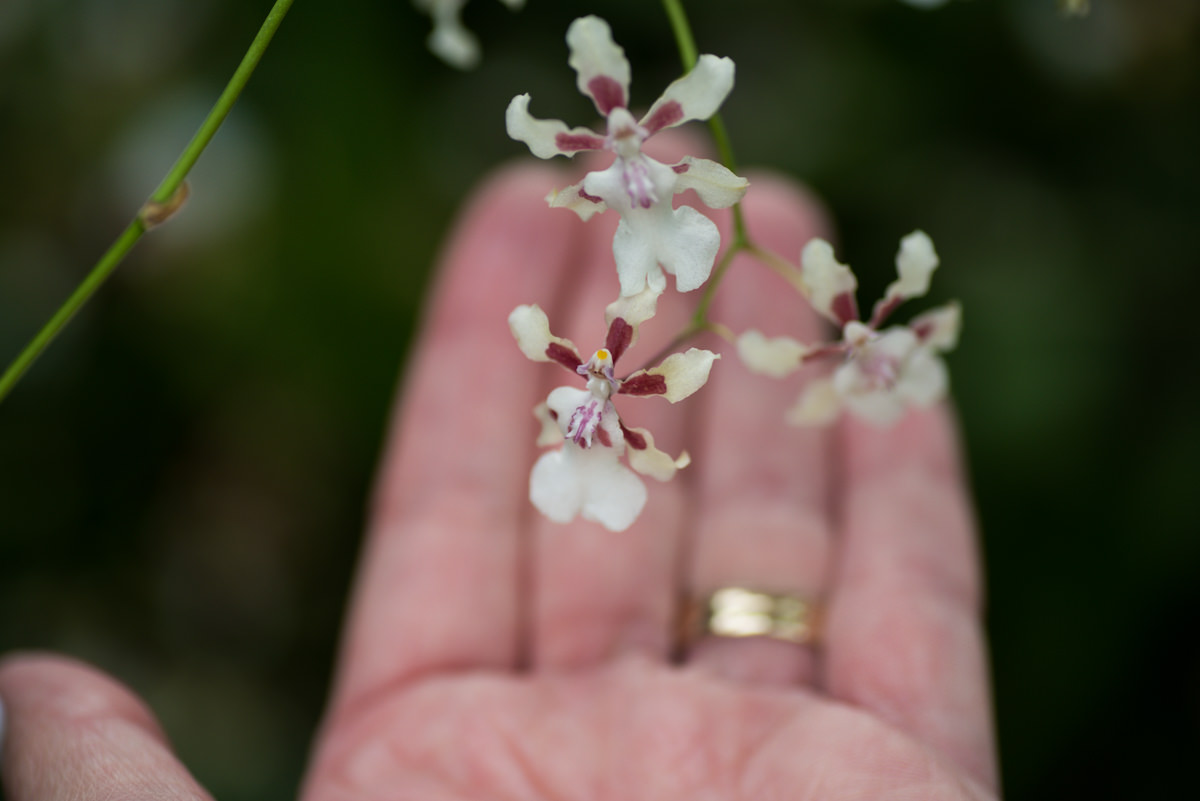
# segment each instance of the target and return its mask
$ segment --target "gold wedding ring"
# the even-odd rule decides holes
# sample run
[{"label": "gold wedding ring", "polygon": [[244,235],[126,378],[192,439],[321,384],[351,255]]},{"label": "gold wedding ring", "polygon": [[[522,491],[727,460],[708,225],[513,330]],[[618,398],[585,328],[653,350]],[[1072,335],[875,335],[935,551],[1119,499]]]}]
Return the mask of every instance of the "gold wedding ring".
[{"label": "gold wedding ring", "polygon": [[815,604],[797,596],[765,593],[740,587],[727,587],[716,591],[706,598],[695,603],[689,613],[685,624],[688,641],[704,635],[729,638],[765,637],[802,645],[811,645],[816,638],[818,627],[818,612]]}]

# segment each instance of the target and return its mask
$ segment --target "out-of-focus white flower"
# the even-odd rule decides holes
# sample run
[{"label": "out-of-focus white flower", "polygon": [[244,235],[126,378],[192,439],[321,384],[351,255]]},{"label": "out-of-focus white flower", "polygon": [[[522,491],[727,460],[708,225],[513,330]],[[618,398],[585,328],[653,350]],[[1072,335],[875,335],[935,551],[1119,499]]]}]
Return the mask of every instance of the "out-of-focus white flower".
[{"label": "out-of-focus white flower", "polygon": [[[462,69],[468,69],[477,65],[480,59],[480,48],[476,37],[462,25],[461,12],[467,0],[414,0],[415,7],[431,16],[434,27],[427,41],[430,50],[450,65]],[[513,10],[521,8],[526,0],[500,0]]]},{"label": "out-of-focus white flower", "polygon": [[950,0],[902,0],[902,2],[915,7],[924,8],[935,8],[946,4]]},{"label": "out-of-focus white flower", "polygon": [[[620,380],[614,375],[615,364],[637,338],[640,324],[654,315],[659,291],[649,290],[617,300],[606,309],[608,328],[605,345],[584,362],[574,344],[551,333],[546,313],[536,305],[520,305],[509,315],[509,326],[522,352],[533,361],[553,361],[587,379],[585,388],[559,386],[533,411],[542,424],[538,445],[562,444],[561,448],[543,454],[535,464],[530,476],[530,499],[538,510],[553,521],[566,523],[580,515],[616,532],[628,528],[639,515],[647,498],[645,486],[634,471],[665,482],[691,461],[686,452],[675,458],[656,448],[653,437],[647,429],[626,427],[611,401],[615,395],[660,396],[675,404],[705,384],[717,354],[696,348],[671,355],[656,367],[635,372]],[[628,457],[629,468],[619,461],[623,453]]]},{"label": "out-of-focus white flower", "polygon": [[751,370],[775,377],[787,375],[817,357],[836,355],[844,358],[831,377],[811,382],[787,417],[795,425],[820,425],[834,421],[843,409],[881,426],[896,422],[909,406],[930,406],[945,395],[948,387],[947,369],[938,354],[954,348],[961,325],[961,309],[955,302],[919,316],[907,325],[880,330],[882,323],[905,300],[927,294],[932,273],[939,263],[930,238],[919,230],[903,238],[896,261],[898,277],[886,290],[867,323],[860,322],[855,295],[857,281],[847,265],[838,263],[828,242],[815,238],[802,251],[801,270],[813,309],[840,327],[843,335],[838,342],[807,346],[787,337],[767,338],[755,330],[747,331],[738,340],[739,356]]},{"label": "out-of-focus white flower", "polygon": [[608,23],[595,16],[575,19],[568,31],[569,62],[576,72],[579,91],[590,97],[606,120],[606,131],[603,135],[586,128],[569,128],[560,120],[540,120],[529,115],[529,94],[514,96],[506,112],[508,135],[527,144],[534,155],[544,159],[559,155],[572,156],[583,150],[608,150],[617,157],[609,168],[589,173],[581,183],[550,193],[549,205],[571,208],[585,220],[607,208],[615,208],[622,217],[612,244],[623,295],[632,297],[648,287],[659,291],[667,285],[663,270],[675,276],[678,291],[695,290],[708,279],[721,241],[715,224],[691,207],[671,208],[674,194],[693,188],[710,208],[730,207],[742,198],[749,183],[714,161],[688,157],[673,165],[663,164],[641,153],[642,142],[660,130],[713,115],[733,86],[734,64],[730,59],[703,54],[689,74],[673,82],[639,121],[628,111],[630,68],[622,49],[614,43]]}]

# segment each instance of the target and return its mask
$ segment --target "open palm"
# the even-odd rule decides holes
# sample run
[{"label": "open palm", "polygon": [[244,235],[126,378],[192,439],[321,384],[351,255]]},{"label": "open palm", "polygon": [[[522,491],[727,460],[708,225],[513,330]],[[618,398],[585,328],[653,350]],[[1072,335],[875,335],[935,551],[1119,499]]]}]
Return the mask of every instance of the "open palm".
[{"label": "open palm", "polygon": [[[635,527],[616,535],[587,522],[557,527],[531,513],[525,488],[534,455],[532,408],[563,375],[523,360],[504,327],[505,316],[517,304],[538,302],[584,350],[601,343],[603,305],[617,294],[607,230],[544,207],[540,199],[562,180],[540,168],[505,171],[477,194],[451,241],[420,344],[413,353],[383,468],[332,697],[302,796],[308,801],[343,799],[450,800],[981,799],[996,795],[975,547],[951,423],[945,409],[913,414],[892,430],[866,429],[849,420],[832,431],[784,431],[781,420],[798,387],[749,377],[732,357],[717,364],[709,387],[677,407],[652,399],[623,399],[622,415],[672,453],[687,445],[696,461],[670,484],[651,486],[648,506]],[[86,667],[27,657],[0,667],[0,695],[10,710],[2,776],[12,801],[60,797],[82,778],[121,797],[206,797],[171,755],[148,714],[126,691]],[[679,651],[674,633],[681,600],[733,585],[827,600],[819,649],[770,640],[702,639]],[[713,317],[732,328],[817,337],[817,322],[777,277],[740,257],[718,295]],[[812,204],[781,182],[764,177],[747,197],[747,218],[756,242],[793,256],[821,226]],[[634,367],[679,329],[687,308],[662,308],[628,358]]]}]

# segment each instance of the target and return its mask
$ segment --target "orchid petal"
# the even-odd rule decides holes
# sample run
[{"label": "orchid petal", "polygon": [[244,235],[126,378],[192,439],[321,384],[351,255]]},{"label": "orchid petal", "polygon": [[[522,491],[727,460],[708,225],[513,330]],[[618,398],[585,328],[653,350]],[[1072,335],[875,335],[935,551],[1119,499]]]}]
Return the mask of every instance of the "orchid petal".
[{"label": "orchid petal", "polygon": [[480,60],[480,47],[475,36],[462,25],[457,9],[451,14],[435,14],[433,18],[434,26],[427,40],[427,45],[431,52],[453,67],[465,70],[476,67]]},{"label": "orchid petal", "polygon": [[[919,341],[915,332],[904,326],[896,326],[874,335],[875,339],[866,346],[870,355],[883,355],[901,364],[910,357],[919,346]],[[849,333],[853,325],[847,325],[847,340],[855,336]]]},{"label": "orchid petal", "polygon": [[948,386],[948,376],[944,363],[929,348],[914,346],[902,363],[895,384],[888,388],[863,388],[860,375],[852,362],[842,366],[834,375],[834,384],[849,410],[857,417],[878,426],[889,426],[900,420],[910,405],[928,407],[945,396]]},{"label": "orchid petal", "polygon": [[[594,447],[606,450],[612,450],[618,454],[625,449],[619,417],[610,401],[598,399],[591,391],[569,386],[561,386],[552,391],[546,401],[549,412],[565,438],[574,440],[575,444],[590,449]],[[576,421],[576,413],[584,410],[588,411],[588,420]],[[574,433],[571,428],[575,422],[583,423]]]},{"label": "orchid petal", "polygon": [[508,320],[510,330],[523,354],[533,361],[553,361],[573,370],[583,363],[576,346],[569,340],[553,335],[550,330],[547,315],[538,305],[520,305],[510,313]]},{"label": "orchid petal", "polygon": [[[530,499],[541,512],[555,522],[568,522],[578,514],[613,531],[625,530],[636,518],[646,502],[646,487],[635,474],[618,461],[625,448],[624,434],[619,419],[609,406],[601,425],[613,447],[598,445],[584,449],[569,441],[559,450],[544,454],[534,466],[530,481]],[[548,409],[556,413],[560,431],[565,433],[572,411],[591,398],[591,392],[565,386],[552,391],[546,401]]]},{"label": "orchid petal", "polygon": [[929,407],[946,396],[949,384],[948,373],[944,361],[928,348],[920,348],[910,358],[896,387],[897,394],[918,407]]},{"label": "orchid petal", "polygon": [[676,194],[690,189],[695,190],[704,204],[710,208],[727,208],[740,201],[745,194],[749,185],[748,180],[740,177],[722,165],[711,160],[687,156],[671,167],[677,176],[674,188]]},{"label": "orchid petal", "polygon": [[888,286],[883,297],[875,306],[872,316],[872,327],[878,327],[891,312],[905,300],[925,295],[929,289],[931,275],[938,265],[939,260],[931,240],[923,231],[918,230],[903,238],[896,259],[898,279]]},{"label": "orchid petal", "polygon": [[852,388],[855,378],[849,365],[844,365],[835,371],[834,380],[835,389],[847,408],[856,417],[880,427],[890,426],[902,417],[906,408],[905,400],[894,390],[874,390],[862,391]]},{"label": "orchid petal", "polygon": [[558,423],[558,415],[550,410],[547,402],[542,402],[534,408],[533,413],[540,425],[540,430],[535,444],[540,447],[555,445],[562,442],[564,438],[562,430]]},{"label": "orchid petal", "polygon": [[840,412],[841,400],[830,379],[819,379],[809,383],[794,406],[786,414],[785,418],[788,423],[798,426],[820,426],[828,424],[836,420]]},{"label": "orchid petal", "polygon": [[731,90],[734,82],[734,62],[728,58],[706,54],[701,56],[691,71],[668,86],[662,95],[639,123],[651,133],[689,121],[707,119],[715,113]]},{"label": "orchid petal", "polygon": [[583,485],[576,466],[568,459],[567,450],[573,445],[566,445],[561,449],[543,454],[534,465],[530,477],[530,500],[539,511],[554,522],[563,523],[569,522],[577,516],[583,504]]},{"label": "orchid petal", "polygon": [[630,428],[625,430],[626,442],[630,447],[626,450],[629,465],[637,472],[665,482],[671,479],[677,471],[690,464],[690,455],[685,451],[675,458],[655,447],[653,436],[646,428]]},{"label": "orchid petal", "polygon": [[836,260],[832,246],[824,240],[815,238],[807,243],[801,254],[802,278],[810,290],[809,301],[815,311],[841,326],[850,321],[859,318],[854,294],[857,288],[857,280],[848,266],[840,263]]},{"label": "orchid petal", "polygon": [[664,232],[658,258],[666,272],[676,276],[676,291],[685,292],[699,288],[710,276],[720,244],[720,234],[714,222],[688,205],[673,210],[673,225]]},{"label": "orchid petal", "polygon": [[781,379],[799,368],[806,354],[810,352],[810,348],[787,336],[768,339],[757,330],[749,330],[742,334],[737,341],[738,355],[747,368],[754,372]]},{"label": "orchid petal", "polygon": [[707,382],[712,365],[720,356],[708,350],[691,348],[686,352],[672,354],[656,367],[635,372],[622,381],[618,393],[633,395],[661,395],[673,404],[691,395]]},{"label": "orchid petal", "polygon": [[836,370],[833,377],[834,388],[850,411],[858,417],[880,426],[890,425],[900,419],[909,405],[928,406],[944,396],[948,382],[945,366],[930,347],[921,343],[916,333],[906,327],[895,327],[883,332],[856,348],[852,358]]},{"label": "orchid petal", "polygon": [[604,139],[589,129],[581,127],[570,129],[561,120],[541,120],[529,115],[528,108],[531,99],[529,93],[513,97],[506,111],[506,131],[511,138],[525,143],[536,157],[547,159],[557,155],[572,156],[580,150],[604,149]]},{"label": "orchid petal", "polygon": [[546,400],[548,410],[564,435],[567,431],[570,418],[574,410],[590,398],[591,394],[586,390],[571,386],[560,386],[551,391]]},{"label": "orchid petal", "polygon": [[946,305],[924,313],[913,319],[909,325],[922,344],[942,352],[951,350],[956,346],[961,328],[961,305],[955,301]]},{"label": "orchid petal", "polygon": [[623,353],[637,341],[640,325],[655,315],[657,302],[663,291],[647,288],[638,293],[630,296],[622,296],[606,307],[605,317],[608,328],[605,346],[611,353],[614,362],[618,360]]},{"label": "orchid petal", "polygon": [[623,217],[618,225],[613,241],[613,250],[622,296],[632,296],[648,289],[661,293],[666,287],[666,279],[659,266],[653,237],[646,235]]},{"label": "orchid petal", "polygon": [[553,208],[567,208],[576,213],[585,222],[596,214],[605,211],[608,207],[603,199],[588,194],[583,187],[583,182],[549,192],[546,198],[548,205]]},{"label": "orchid petal", "polygon": [[630,216],[630,212],[636,212],[644,217],[645,213],[660,209],[660,214],[671,208],[670,199],[675,192],[677,176],[672,168],[646,156],[641,155],[629,160],[618,158],[608,168],[587,173],[581,185],[588,195],[600,198],[625,218]]},{"label": "orchid petal", "polygon": [[647,498],[645,486],[633,472],[619,462],[615,450],[603,448],[582,449],[569,443],[560,450],[543,454],[535,464],[530,477],[530,499],[537,509],[553,521],[563,523],[571,521],[577,515],[599,523],[611,531],[622,531],[629,527],[641,512]]},{"label": "orchid petal", "polygon": [[607,529],[615,532],[624,531],[634,522],[644,507],[647,497],[646,487],[633,471],[614,460],[603,463],[597,455],[589,472],[588,483],[581,515],[584,519],[599,523]]},{"label": "orchid petal", "polygon": [[666,282],[661,269],[676,276],[676,288],[680,293],[696,289],[709,278],[720,244],[720,234],[714,222],[687,205],[673,210],[668,199],[673,195],[677,176],[671,168],[652,159],[642,157],[645,169],[659,201],[646,208],[634,206],[625,185],[621,158],[606,170],[589,173],[583,183],[587,193],[602,198],[622,216],[613,240],[613,249],[622,295],[635,295],[648,286],[657,291],[665,288]]},{"label": "orchid petal", "polygon": [[577,19],[569,26],[566,39],[570,50],[569,64],[576,72],[579,91],[592,99],[601,115],[607,116],[612,109],[618,107],[627,107],[631,72],[622,48],[613,41],[610,26],[602,19],[594,15]]}]

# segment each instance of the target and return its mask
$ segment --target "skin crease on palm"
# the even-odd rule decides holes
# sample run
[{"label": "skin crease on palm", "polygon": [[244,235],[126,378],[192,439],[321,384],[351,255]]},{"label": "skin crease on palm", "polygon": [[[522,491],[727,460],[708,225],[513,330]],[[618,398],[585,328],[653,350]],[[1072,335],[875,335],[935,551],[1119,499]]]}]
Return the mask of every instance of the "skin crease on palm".
[{"label": "skin crease on palm", "polygon": [[[800,385],[748,375],[724,342],[698,343],[725,352],[706,388],[676,406],[654,398],[622,398],[618,407],[626,424],[647,427],[670,454],[689,449],[694,463],[667,485],[650,481],[648,506],[632,529],[614,534],[586,521],[560,526],[539,518],[527,502],[528,471],[536,456],[533,408],[555,386],[576,383],[553,365],[528,363],[505,328],[506,315],[519,303],[537,303],[547,310],[552,329],[590,352],[603,343],[603,308],[618,293],[610,246],[615,213],[585,223],[543,203],[548,190],[578,177],[538,165],[503,170],[476,192],[452,234],[389,434],[329,708],[300,794],[304,799],[668,801],[810,799],[985,799],[998,797],[976,549],[953,421],[945,408],[913,413],[890,430],[848,421],[822,431],[789,429],[781,422]],[[59,657],[17,655],[0,662],[0,693],[7,719],[0,774],[11,801],[59,798],[208,799],[172,753],[150,712],[128,690],[91,668]],[[673,624],[681,589],[698,595],[732,583],[827,599],[820,649],[764,640],[703,640],[681,659],[673,655]],[[749,258],[738,257],[717,295],[712,317],[734,329],[818,338],[816,317],[780,279]],[[744,207],[755,242],[793,260],[809,237],[829,234],[818,204],[783,179],[753,174]],[[682,325],[699,293],[677,298],[671,289],[622,366],[629,372],[650,359]],[[678,153],[683,139],[663,137],[664,157]],[[713,213],[727,237],[729,215]]]}]

